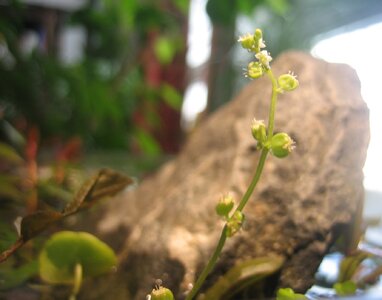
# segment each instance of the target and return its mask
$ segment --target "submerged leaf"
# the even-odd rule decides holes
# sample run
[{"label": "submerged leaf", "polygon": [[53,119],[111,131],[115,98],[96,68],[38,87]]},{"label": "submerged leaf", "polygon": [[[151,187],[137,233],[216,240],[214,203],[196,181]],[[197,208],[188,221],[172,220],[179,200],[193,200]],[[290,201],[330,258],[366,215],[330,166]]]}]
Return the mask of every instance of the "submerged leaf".
[{"label": "submerged leaf", "polygon": [[39,257],[39,266],[40,276],[47,282],[55,284],[73,284],[74,280],[74,270],[76,265],[79,264],[82,266],[84,277],[95,276],[111,271],[116,266],[117,260],[113,250],[106,244],[91,234],[84,232],[78,232],[62,231],[52,236],[46,244]]},{"label": "submerged leaf", "polygon": [[199,296],[198,300],[217,300],[233,295],[247,287],[277,272],[282,266],[284,262],[284,258],[280,256],[275,256],[273,257],[265,257],[257,258],[240,263],[231,269],[224,275],[203,295]]}]

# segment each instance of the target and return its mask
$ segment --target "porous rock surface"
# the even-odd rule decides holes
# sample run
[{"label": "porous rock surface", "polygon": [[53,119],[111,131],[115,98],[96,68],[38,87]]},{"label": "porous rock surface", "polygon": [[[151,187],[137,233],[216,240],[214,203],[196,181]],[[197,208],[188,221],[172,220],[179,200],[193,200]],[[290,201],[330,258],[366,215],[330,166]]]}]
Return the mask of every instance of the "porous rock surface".
[{"label": "porous rock surface", "polygon": [[[257,257],[275,254],[285,257],[286,262],[278,277],[278,286],[287,286],[303,292],[312,284],[314,274],[325,253],[333,242],[334,232],[339,225],[349,224],[363,200],[363,169],[369,137],[368,109],[360,95],[360,84],[355,71],[346,65],[330,64],[298,52],[291,52],[281,55],[272,65],[273,72],[278,75],[293,70],[298,76],[301,85],[295,92],[282,94],[279,98],[276,114],[275,132],[288,132],[297,144],[292,154],[283,160],[268,156],[262,177],[245,210],[246,222],[243,230],[228,241],[220,260],[207,285],[238,262]],[[173,290],[177,299],[183,299],[185,292],[212,252],[219,237],[223,224],[216,215],[214,209],[219,197],[228,191],[238,199],[243,195],[252,177],[260,155],[250,131],[250,125],[253,118],[266,120],[269,108],[270,90],[270,80],[265,77],[249,83],[235,99],[210,116],[196,129],[177,158],[165,164],[157,173],[141,182],[136,190],[129,191],[102,207],[102,214],[93,229],[119,252],[120,264],[116,273],[109,278],[91,282],[82,297],[86,299],[145,299],[145,295],[150,292],[156,279],[161,278],[165,285]]]}]

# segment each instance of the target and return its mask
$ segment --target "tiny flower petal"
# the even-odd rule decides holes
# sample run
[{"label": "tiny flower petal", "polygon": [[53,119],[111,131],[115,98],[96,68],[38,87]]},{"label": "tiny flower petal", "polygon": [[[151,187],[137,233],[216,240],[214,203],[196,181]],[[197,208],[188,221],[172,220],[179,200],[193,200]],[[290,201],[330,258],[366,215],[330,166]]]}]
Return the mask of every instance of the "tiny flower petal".
[{"label": "tiny flower petal", "polygon": [[269,62],[272,61],[272,57],[270,55],[268,51],[264,50],[261,51],[255,55],[255,56],[264,67],[268,69],[270,68]]}]

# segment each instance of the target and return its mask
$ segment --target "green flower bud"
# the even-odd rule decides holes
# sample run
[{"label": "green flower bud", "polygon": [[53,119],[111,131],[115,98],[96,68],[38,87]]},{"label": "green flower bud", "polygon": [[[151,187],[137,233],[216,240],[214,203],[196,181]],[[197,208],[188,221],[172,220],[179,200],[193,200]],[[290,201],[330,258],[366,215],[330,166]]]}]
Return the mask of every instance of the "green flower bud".
[{"label": "green flower bud", "polygon": [[228,194],[223,196],[222,196],[215,208],[218,215],[222,217],[227,217],[228,219],[228,214],[230,213],[234,206],[234,200],[232,196]]},{"label": "green flower bud", "polygon": [[254,47],[255,39],[254,41],[254,36],[250,34],[247,34],[240,37],[239,37],[238,41],[244,49],[246,49],[250,51],[252,51]]},{"label": "green flower bud", "polygon": [[284,91],[292,91],[298,87],[299,85],[299,83],[296,77],[293,73],[287,73],[289,74],[284,74],[279,77],[278,80],[278,84],[281,90]]},{"label": "green flower bud", "polygon": [[263,35],[262,37],[262,30],[258,28],[255,30],[255,34],[254,35],[257,40],[258,40],[262,39]]},{"label": "green flower bud", "polygon": [[262,65],[258,62],[250,62],[247,67],[247,70],[245,74],[246,77],[249,77],[253,79],[256,79],[262,76],[263,74],[263,69]]},{"label": "green flower bud", "polygon": [[277,133],[272,137],[270,145],[270,150],[273,155],[279,158],[283,158],[287,156],[292,150],[294,146],[294,141],[290,138],[288,134],[284,133]]},{"label": "green flower bud", "polygon": [[226,225],[227,226],[227,230],[226,233],[227,237],[231,237],[237,233],[240,229],[241,228],[244,221],[244,214],[239,211],[236,211],[231,217],[228,221]]},{"label": "green flower bud", "polygon": [[153,300],[174,300],[174,297],[172,292],[168,288],[160,287],[156,289],[153,289],[150,295],[150,297],[148,297],[148,299]]},{"label": "green flower bud", "polygon": [[253,119],[251,127],[251,131],[254,138],[261,144],[262,144],[266,141],[267,137],[266,128],[263,120],[259,120]]},{"label": "green flower bud", "polygon": [[260,52],[261,48],[265,48],[266,46],[264,42],[261,29],[256,29],[254,36],[254,47],[253,45],[254,50],[256,53]]}]

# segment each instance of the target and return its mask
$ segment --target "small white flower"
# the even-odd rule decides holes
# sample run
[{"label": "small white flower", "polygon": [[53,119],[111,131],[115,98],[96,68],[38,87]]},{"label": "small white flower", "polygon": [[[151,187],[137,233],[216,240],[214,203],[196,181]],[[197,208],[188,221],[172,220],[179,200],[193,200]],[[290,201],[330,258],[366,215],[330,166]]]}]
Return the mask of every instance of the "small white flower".
[{"label": "small white flower", "polygon": [[266,46],[265,41],[261,38],[259,41],[259,47],[261,48],[265,48]]},{"label": "small white flower", "polygon": [[265,50],[263,50],[261,51],[255,55],[255,56],[264,67],[268,69],[270,68],[269,62],[272,61],[272,57],[271,57],[269,52]]}]

